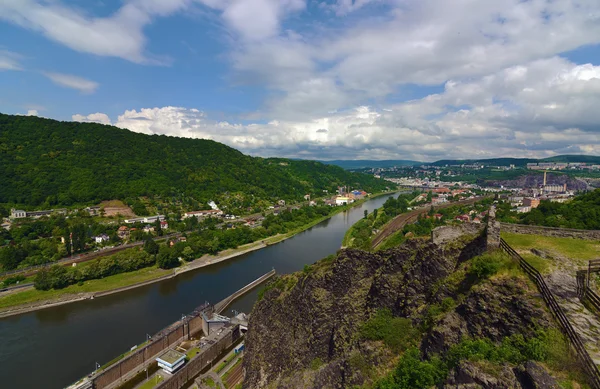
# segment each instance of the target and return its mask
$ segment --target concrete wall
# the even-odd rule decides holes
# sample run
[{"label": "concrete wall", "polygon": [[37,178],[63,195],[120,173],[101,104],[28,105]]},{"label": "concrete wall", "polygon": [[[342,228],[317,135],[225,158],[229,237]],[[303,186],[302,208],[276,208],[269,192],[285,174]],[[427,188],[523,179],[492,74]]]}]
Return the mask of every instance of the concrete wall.
[{"label": "concrete wall", "polygon": [[548,227],[525,225],[506,223],[500,223],[500,229],[504,232],[523,234],[531,234],[555,237],[563,237],[579,239],[594,240],[600,240],[600,230],[584,230]]},{"label": "concrete wall", "polygon": [[[157,355],[164,350],[185,340],[192,334],[198,333],[202,326],[202,320],[199,312],[196,312],[182,322],[178,322],[167,330],[162,331],[153,337],[150,343],[122,359],[122,360],[110,366],[92,379],[94,389],[102,389],[112,385],[128,373],[137,369],[142,369],[145,362],[154,360]],[[213,307],[209,307],[208,310],[211,311]]]},{"label": "concrete wall", "polygon": [[239,325],[236,325],[230,333],[228,333],[216,343],[210,346],[186,364],[170,378],[154,388],[157,389],[178,389],[184,386],[187,382],[191,380],[205,368],[215,359],[227,349],[232,346],[235,341],[239,339],[241,333],[239,329]]}]

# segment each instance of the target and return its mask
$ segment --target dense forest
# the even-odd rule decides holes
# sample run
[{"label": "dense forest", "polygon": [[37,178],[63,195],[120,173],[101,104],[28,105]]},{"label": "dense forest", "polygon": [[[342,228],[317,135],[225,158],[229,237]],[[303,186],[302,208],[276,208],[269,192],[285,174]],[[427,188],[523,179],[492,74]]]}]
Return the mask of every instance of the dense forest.
[{"label": "dense forest", "polygon": [[575,198],[570,202],[564,203],[551,202],[547,200],[542,200],[537,208],[533,209],[529,213],[517,214],[510,211],[510,204],[500,204],[498,216],[501,221],[525,224],[567,228],[600,230],[600,188],[594,191],[580,195]]},{"label": "dense forest", "polygon": [[371,176],[348,172],[339,167],[315,162],[283,159],[267,159],[247,156],[232,148],[210,140],[181,138],[155,135],[149,136],[110,126],[92,123],[63,122],[35,117],[0,115],[0,203],[16,204],[28,208],[97,203],[103,200],[136,198],[142,196],[168,196],[183,192],[203,204],[226,193],[243,193],[247,198],[269,200],[300,200],[307,193],[322,194],[324,190],[331,192],[338,186],[346,185],[371,192],[384,189],[390,184]]}]

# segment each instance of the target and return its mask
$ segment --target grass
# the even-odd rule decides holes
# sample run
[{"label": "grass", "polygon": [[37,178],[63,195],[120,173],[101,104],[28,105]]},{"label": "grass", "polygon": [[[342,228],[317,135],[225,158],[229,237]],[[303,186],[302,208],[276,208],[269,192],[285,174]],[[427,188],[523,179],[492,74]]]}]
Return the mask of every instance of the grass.
[{"label": "grass", "polygon": [[[162,382],[165,379],[160,375],[155,375],[155,376],[151,378],[146,382],[142,385],[137,388],[139,389],[151,389],[158,385],[158,383]],[[158,376],[158,380],[157,378]]]},{"label": "grass", "polygon": [[8,295],[4,297],[0,298],[0,309],[25,304],[33,303],[38,301],[54,299],[60,298],[69,295],[75,295],[81,293],[99,292],[111,290],[162,277],[172,272],[172,270],[164,270],[154,266],[127,273],[123,273],[107,277],[102,279],[85,281],[82,286],[75,284],[63,289],[56,290],[42,291],[33,289]]},{"label": "grass", "polygon": [[243,358],[239,358],[233,366],[223,375],[222,380],[223,382],[227,382],[229,376],[233,370],[237,365],[241,363]]},{"label": "grass", "polygon": [[186,354],[188,360],[190,360],[196,355],[200,352],[200,349],[197,347],[190,349]]},{"label": "grass", "polygon": [[225,361],[218,365],[218,366],[215,370],[216,373],[218,373],[222,371],[235,357],[236,359],[237,354],[231,354]]},{"label": "grass", "polygon": [[581,261],[580,265],[586,265],[588,260],[598,258],[598,253],[600,250],[600,241],[596,241],[568,238],[550,237],[537,235],[505,233],[503,231],[502,237],[508,244],[516,250],[529,250],[533,248],[542,249],[556,255],[567,257],[574,260]]}]

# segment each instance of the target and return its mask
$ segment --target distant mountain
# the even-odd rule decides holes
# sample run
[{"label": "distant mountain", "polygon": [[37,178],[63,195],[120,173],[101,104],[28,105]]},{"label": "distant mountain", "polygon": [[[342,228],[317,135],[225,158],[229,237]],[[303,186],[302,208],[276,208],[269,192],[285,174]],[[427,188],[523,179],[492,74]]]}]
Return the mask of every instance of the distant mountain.
[{"label": "distant mountain", "polygon": [[396,166],[405,166],[420,165],[425,163],[423,162],[408,160],[333,160],[331,161],[318,161],[325,164],[334,165],[341,167],[348,170],[352,169],[371,168],[384,168]]},{"label": "distant mountain", "polygon": [[311,161],[299,161],[275,158],[267,159],[247,156],[232,148],[214,141],[141,134],[115,127],[91,123],[63,122],[35,117],[0,115],[0,202],[32,207],[93,203],[113,199],[130,199],[142,196],[185,197],[204,205],[207,201],[225,198],[238,207],[249,207],[263,200],[301,200],[306,193],[321,194],[326,190],[333,194],[338,186],[346,185],[372,192],[386,188],[389,184],[370,175],[349,172],[339,167]]},{"label": "distant mountain", "polygon": [[513,164],[516,166],[525,166],[529,163],[552,162],[575,162],[599,164],[600,162],[600,156],[578,155],[561,155],[542,159],[520,158],[502,158],[480,159],[452,160],[440,160],[432,163],[431,165],[438,166],[468,164],[481,163],[485,165],[498,166],[506,166]]}]

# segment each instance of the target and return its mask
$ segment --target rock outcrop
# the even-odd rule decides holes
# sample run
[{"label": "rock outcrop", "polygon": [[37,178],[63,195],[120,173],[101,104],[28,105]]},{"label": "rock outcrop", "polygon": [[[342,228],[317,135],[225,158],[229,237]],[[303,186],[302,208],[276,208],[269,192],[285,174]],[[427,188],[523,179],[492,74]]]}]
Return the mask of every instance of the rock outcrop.
[{"label": "rock outcrop", "polygon": [[[373,381],[363,366],[373,366],[382,371],[389,371],[397,357],[379,342],[367,341],[358,336],[361,326],[377,309],[388,308],[394,316],[409,318],[417,328],[427,328],[419,346],[424,357],[445,352],[464,337],[485,337],[495,342],[514,334],[533,335],[533,327],[542,328],[552,325],[552,320],[531,294],[526,283],[520,279],[504,278],[476,285],[465,279],[458,286],[450,287],[447,281],[461,263],[480,253],[485,246],[485,236],[470,236],[441,245],[417,239],[411,240],[397,248],[377,253],[371,253],[350,249],[340,251],[336,258],[319,262],[303,272],[281,277],[271,282],[252,311],[246,343],[244,388],[345,388]],[[542,372],[526,365],[518,372],[508,367],[498,375],[490,376],[474,365],[464,361],[449,374],[446,388],[535,388],[521,384],[526,376],[541,382]],[[457,287],[465,295],[431,327],[423,326],[427,308],[449,297],[457,298]]]}]

